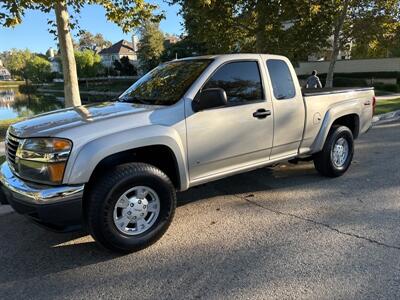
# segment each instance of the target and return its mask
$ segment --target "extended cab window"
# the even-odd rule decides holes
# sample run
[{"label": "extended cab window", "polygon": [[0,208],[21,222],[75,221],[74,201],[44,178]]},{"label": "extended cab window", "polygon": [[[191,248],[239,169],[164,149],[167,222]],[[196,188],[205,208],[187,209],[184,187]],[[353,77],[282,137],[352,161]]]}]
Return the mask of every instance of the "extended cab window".
[{"label": "extended cab window", "polygon": [[242,62],[234,62],[226,64],[219,68],[209,80],[203,88],[203,89],[214,88],[221,88],[226,91],[228,99],[228,103],[233,104],[238,104],[253,101],[258,101],[263,99],[262,87],[260,74],[257,61],[244,61]]},{"label": "extended cab window", "polygon": [[291,99],[295,97],[296,94],[295,87],[291,73],[285,61],[281,60],[272,59],[267,61],[267,66],[270,76],[272,83],[274,97],[279,100]]}]

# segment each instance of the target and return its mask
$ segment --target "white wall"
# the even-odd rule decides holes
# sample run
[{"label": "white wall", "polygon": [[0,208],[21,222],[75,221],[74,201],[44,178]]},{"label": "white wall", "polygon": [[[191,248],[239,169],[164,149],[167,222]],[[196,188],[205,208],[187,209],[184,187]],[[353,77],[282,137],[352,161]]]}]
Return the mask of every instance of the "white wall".
[{"label": "white wall", "polygon": [[[335,73],[354,73],[377,72],[400,72],[400,58],[385,58],[381,59],[373,59],[351,60],[338,60],[335,67]],[[306,75],[311,74],[312,70],[316,70],[320,73],[327,73],[329,66],[330,61],[316,61],[312,62],[300,62],[299,67],[295,68],[297,75]]]}]

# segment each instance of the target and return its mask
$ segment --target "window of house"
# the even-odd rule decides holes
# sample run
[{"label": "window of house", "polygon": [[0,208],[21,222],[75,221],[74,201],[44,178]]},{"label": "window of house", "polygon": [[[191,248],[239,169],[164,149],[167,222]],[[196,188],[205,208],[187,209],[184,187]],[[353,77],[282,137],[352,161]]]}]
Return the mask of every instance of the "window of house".
[{"label": "window of house", "polygon": [[237,104],[255,101],[259,101],[263,99],[262,85],[260,73],[257,62],[253,61],[241,61],[239,62],[234,62],[226,64],[219,68],[209,80],[203,88],[203,89],[214,88],[221,88],[226,91],[228,99],[228,103],[233,104]]},{"label": "window of house", "polygon": [[281,100],[290,99],[294,98],[296,94],[295,87],[291,73],[286,62],[282,60],[275,59],[267,60],[267,66],[269,74],[271,79],[274,96],[276,99]]}]

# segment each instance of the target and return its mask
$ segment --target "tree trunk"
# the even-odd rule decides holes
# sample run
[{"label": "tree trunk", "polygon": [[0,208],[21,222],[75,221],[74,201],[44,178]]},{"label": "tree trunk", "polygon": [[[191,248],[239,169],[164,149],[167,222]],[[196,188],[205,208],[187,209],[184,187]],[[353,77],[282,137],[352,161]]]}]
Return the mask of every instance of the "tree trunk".
[{"label": "tree trunk", "polygon": [[339,38],[335,33],[332,46],[332,50],[329,67],[327,75],[325,87],[328,88],[332,88],[333,86],[333,79],[335,66],[339,52],[339,44],[338,40]]},{"label": "tree trunk", "polygon": [[58,1],[54,4],[57,25],[58,37],[61,54],[61,59],[63,68],[64,86],[65,107],[79,106],[81,105],[81,101],[78,82],[76,65],[73,46],[69,25],[69,15],[67,10],[67,6],[65,1]]},{"label": "tree trunk", "polygon": [[342,11],[340,13],[335,23],[334,33],[333,40],[332,48],[332,52],[330,60],[330,63],[327,75],[325,87],[328,88],[332,88],[333,86],[333,79],[335,66],[340,49],[341,45],[340,42],[340,35],[342,31],[344,23],[346,19],[347,14],[350,0],[346,0],[343,5]]},{"label": "tree trunk", "polygon": [[267,4],[263,1],[257,1],[255,8],[256,18],[256,31],[255,35],[256,39],[256,45],[255,43],[257,53],[262,53],[267,52],[266,49],[268,48],[267,44],[266,21],[265,12],[267,8],[266,5]]}]

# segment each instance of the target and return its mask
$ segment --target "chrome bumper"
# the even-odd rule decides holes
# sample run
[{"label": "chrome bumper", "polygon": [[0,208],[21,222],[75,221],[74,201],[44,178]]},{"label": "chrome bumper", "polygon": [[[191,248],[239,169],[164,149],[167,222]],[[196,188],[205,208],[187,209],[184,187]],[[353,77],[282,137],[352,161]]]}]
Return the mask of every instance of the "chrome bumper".
[{"label": "chrome bumper", "polygon": [[13,174],[7,162],[6,162],[1,165],[0,174],[0,181],[5,189],[11,194],[13,198],[20,201],[37,205],[42,205],[66,201],[79,199],[83,197],[84,185],[80,185],[48,186],[25,182]]}]

